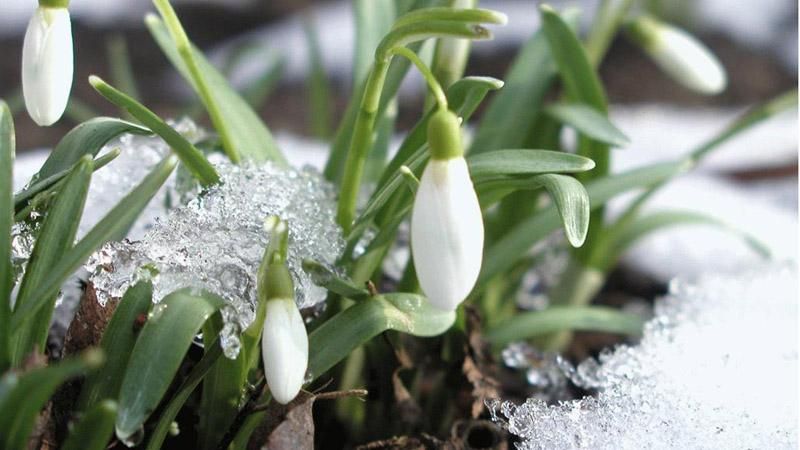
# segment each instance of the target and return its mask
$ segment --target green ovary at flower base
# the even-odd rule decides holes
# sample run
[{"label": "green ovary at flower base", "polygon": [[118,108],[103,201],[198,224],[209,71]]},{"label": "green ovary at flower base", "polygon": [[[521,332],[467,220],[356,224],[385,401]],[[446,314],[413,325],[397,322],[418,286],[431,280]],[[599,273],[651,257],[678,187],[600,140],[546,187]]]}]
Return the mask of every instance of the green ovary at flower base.
[{"label": "green ovary at flower base", "polygon": [[421,288],[435,307],[445,310],[454,310],[466,297],[474,286],[480,271],[483,251],[484,229],[480,205],[463,154],[459,120],[453,112],[441,107],[430,119],[428,130],[431,159],[423,172],[412,210],[411,229],[411,246],[414,263]]},{"label": "green ovary at flower base", "polygon": [[73,80],[73,47],[70,15],[67,9],[68,0],[41,0],[28,25],[23,44],[22,67],[22,81],[25,104],[30,117],[40,126],[48,126],[58,121],[66,109]]}]

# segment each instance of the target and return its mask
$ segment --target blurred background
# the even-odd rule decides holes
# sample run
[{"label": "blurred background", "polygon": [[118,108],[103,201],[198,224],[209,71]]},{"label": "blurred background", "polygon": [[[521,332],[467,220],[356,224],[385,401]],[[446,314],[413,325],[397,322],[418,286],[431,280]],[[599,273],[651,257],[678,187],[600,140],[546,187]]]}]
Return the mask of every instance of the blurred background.
[{"label": "blurred background", "polygon": [[[306,134],[312,133],[305,76],[309,71],[308,43],[302,25],[309,22],[318,35],[323,64],[331,89],[330,114],[334,125],[343,112],[350,91],[352,52],[354,36],[351,2],[338,0],[174,0],[174,4],[192,40],[231,76],[239,87],[260,98],[255,103],[272,130]],[[692,107],[743,107],[774,96],[797,84],[797,1],[791,0],[734,1],[722,0],[648,0],[643,2],[651,12],[691,30],[717,54],[729,73],[730,85],[723,94],[706,98],[686,90],[661,73],[642,52],[623,38],[617,39],[601,70],[612,104],[662,104]],[[157,112],[170,118],[193,112],[194,99],[154,43],[143,24],[143,15],[154,10],[149,0],[72,0],[70,7],[73,18],[76,66],[73,100],[68,115],[52,128],[37,128],[24,112],[20,92],[20,61],[24,29],[37,0],[1,0],[0,7],[0,93],[16,110],[18,151],[51,146],[74,125],[94,113],[113,115],[119,114],[89,88],[86,78],[93,73],[114,81],[112,59],[128,52],[133,69],[138,98]],[[507,12],[510,18],[509,26],[495,29],[496,40],[477,44],[466,73],[502,77],[517,49],[539,25],[534,0],[482,0],[479,5]],[[400,105],[400,128],[417,118],[423,99],[421,85],[411,80]],[[555,1],[557,7],[572,5],[582,8],[584,23],[590,19],[599,1]]]}]

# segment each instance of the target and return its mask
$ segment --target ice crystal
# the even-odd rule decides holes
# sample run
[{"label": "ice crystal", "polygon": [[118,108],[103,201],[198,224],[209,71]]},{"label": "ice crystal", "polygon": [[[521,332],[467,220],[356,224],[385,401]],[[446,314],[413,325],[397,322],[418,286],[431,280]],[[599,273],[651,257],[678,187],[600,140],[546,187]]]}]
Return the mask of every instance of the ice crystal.
[{"label": "ice crystal", "polygon": [[[100,151],[100,155],[116,148],[120,148],[120,155],[107,165],[93,174],[82,219],[77,234],[79,239],[87,232],[146,176],[170,151],[170,147],[160,137],[125,134],[109,143]],[[164,215],[170,207],[179,204],[182,196],[191,195],[195,187],[193,183],[182,183],[186,177],[181,177],[181,171],[176,171],[154,197],[128,232],[128,238],[139,239],[153,223],[156,218]],[[194,144],[208,135],[205,131],[188,118],[184,118],[177,121],[169,121],[170,125],[188,140]]]},{"label": "ice crystal", "polygon": [[564,246],[564,237],[562,233],[557,233],[543,241],[533,249],[535,263],[523,276],[521,284],[516,296],[516,303],[521,309],[530,310],[543,310],[549,305],[550,301],[548,293],[558,282],[569,261],[569,253]]},{"label": "ice crystal", "polygon": [[549,406],[539,399],[529,399],[522,405],[498,401],[489,402],[492,417],[523,441],[516,446],[521,449],[724,449],[792,449],[797,447],[797,285],[796,268],[773,267],[736,275],[707,275],[694,284],[674,282],[669,296],[657,302],[655,317],[647,323],[641,343],[636,346],[623,346],[580,364],[577,368],[565,367],[572,381],[579,386],[599,390],[596,396]]},{"label": "ice crystal", "polygon": [[536,392],[535,397],[547,401],[562,398],[567,394],[568,380],[562,368],[562,356],[549,352],[541,352],[525,342],[513,342],[501,351],[501,355],[504,365],[509,368],[524,371],[526,380]]},{"label": "ice crystal", "polygon": [[333,190],[316,171],[285,169],[270,163],[260,166],[238,166],[220,162],[217,167],[222,182],[202,193],[185,205],[172,209],[163,219],[158,219],[140,241],[127,240],[108,244],[95,254],[87,266],[101,302],[113,297],[120,297],[138,275],[142,266],[153,266],[159,273],[153,278],[155,302],[179,287],[193,287],[206,289],[221,296],[228,303],[222,312],[225,325],[222,334],[223,347],[230,358],[238,353],[238,334],[253,321],[257,292],[256,272],[269,239],[262,223],[267,216],[276,215],[287,221],[289,228],[288,266],[295,284],[296,301],[300,308],[313,307],[324,300],[327,291],[315,285],[301,267],[303,259],[309,258],[326,264],[333,264],[342,251],[344,244],[340,229],[334,221]]}]

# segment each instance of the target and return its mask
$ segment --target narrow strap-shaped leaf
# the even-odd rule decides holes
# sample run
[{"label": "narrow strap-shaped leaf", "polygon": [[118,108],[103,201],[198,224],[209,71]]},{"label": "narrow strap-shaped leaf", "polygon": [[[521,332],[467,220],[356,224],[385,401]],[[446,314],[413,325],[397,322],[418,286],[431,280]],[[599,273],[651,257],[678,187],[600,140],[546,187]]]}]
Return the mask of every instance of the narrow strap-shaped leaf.
[{"label": "narrow strap-shaped leaf", "polygon": [[183,289],[170,294],[153,307],[132,351],[120,390],[119,411],[116,422],[116,433],[118,438],[125,439],[137,432],[161,401],[173,379],[192,341],[204,322],[224,304],[223,300],[209,293],[193,293],[193,289]]},{"label": "narrow strap-shaped leaf", "polygon": [[544,96],[554,81],[557,73],[546,39],[542,31],[538,31],[530,38],[517,55],[510,69],[504,78],[505,84],[502,90],[494,97],[483,115],[467,154],[477,154],[482,152],[504,148],[518,148],[523,147],[530,128],[539,114]]},{"label": "narrow strap-shaped leaf", "polygon": [[112,35],[107,42],[106,49],[112,81],[124,91],[128,93],[132,98],[140,98],[139,90],[137,85],[136,78],[132,65],[127,41],[122,33]]},{"label": "narrow strap-shaped leaf", "polygon": [[177,17],[168,2],[159,0],[155,3],[165,21],[153,15],[147,15],[145,22],[155,41],[179,73],[190,83],[201,99],[207,110],[216,130],[220,134],[226,153],[233,162],[237,162],[249,160],[257,162],[270,160],[283,164],[287,164],[267,127],[250,106],[230,85],[225,78],[188,39]]},{"label": "narrow strap-shaped leaf", "polygon": [[[27,218],[28,214],[24,212],[27,208],[31,210],[36,206],[38,196],[43,196],[48,195],[56,191],[65,178],[74,168],[77,163],[70,168],[58,172],[43,179],[39,179],[14,195],[14,205],[16,214],[15,219],[18,222]],[[116,148],[109,151],[101,156],[94,159],[93,171],[97,171],[115,159],[121,153],[120,149]]]},{"label": "narrow strap-shaped leaf", "polygon": [[206,347],[207,350],[199,362],[194,366],[164,409],[152,434],[146,448],[148,450],[156,450],[161,449],[172,423],[185,403],[189,396],[209,372],[212,367],[219,362],[222,355],[221,343],[217,338],[211,345]]},{"label": "narrow strap-shaped leaf", "polygon": [[561,217],[567,240],[573,247],[580,247],[584,242],[589,225],[590,210],[589,196],[583,185],[576,179],[566,175],[550,174],[536,176],[537,181],[543,185],[554,201]]},{"label": "narrow strap-shaped leaf", "polygon": [[541,311],[519,313],[499,323],[488,331],[486,338],[495,346],[500,347],[514,341],[528,339],[562,331],[574,330],[579,331],[597,331],[620,334],[635,335],[641,334],[644,321],[640,316],[604,306],[554,306]]},{"label": "narrow strap-shaped leaf", "polygon": [[568,242],[574,247],[580,247],[584,242],[589,225],[590,215],[591,210],[588,196],[582,184],[573,177],[556,174],[543,174],[530,177],[510,177],[488,180],[476,185],[476,191],[479,197],[481,208],[485,210],[499,200],[517,190],[524,190],[537,189],[543,187],[547,190],[554,202],[559,213]]},{"label": "narrow strap-shaped leaf", "polygon": [[78,410],[87,411],[103,400],[109,399],[114,400],[118,399],[119,389],[123,379],[130,355],[138,335],[137,323],[146,315],[152,303],[153,286],[151,281],[139,281],[127,289],[117,305],[113,315],[107,326],[102,338],[100,346],[106,356],[106,361],[102,368],[88,376],[83,385],[78,403]]},{"label": "narrow strap-shaped leaf", "polygon": [[117,403],[111,400],[106,400],[99,403],[85,413],[71,431],[69,435],[61,448],[63,450],[104,450],[108,444],[114,430],[114,425],[117,412]]},{"label": "narrow strap-shaped leaf", "polygon": [[[584,103],[603,115],[607,115],[608,108],[606,95],[595,69],[576,33],[554,9],[547,5],[540,5],[540,10],[542,21],[542,28],[547,39],[568,99],[573,102]],[[596,170],[579,175],[578,179],[584,182],[607,175],[610,169],[610,159],[608,146],[585,135],[580,135],[577,153],[592,159],[596,162]],[[594,242],[602,232],[605,218],[604,209],[600,207],[593,210],[588,237],[589,242]],[[576,257],[583,261],[589,259],[592,247],[590,245],[576,252]]]},{"label": "narrow strap-shaped leaf", "polygon": [[421,337],[434,336],[445,332],[454,323],[456,316],[454,311],[443,311],[433,308],[428,300],[420,295],[404,293],[396,293],[378,296],[358,303],[334,316],[316,329],[309,336],[309,348],[311,352],[309,359],[309,368],[312,378],[316,378],[344,359],[353,349],[365,343],[375,336],[387,330],[393,330]]},{"label": "narrow strap-shaped leaf", "polygon": [[[36,346],[43,350],[56,298],[57,291],[50,292],[42,296],[35,296],[37,289],[51,277],[53,267],[73,244],[84,206],[92,174],[93,161],[89,155],[83,157],[73,171],[66,179],[63,187],[53,201],[53,205],[47,213],[39,231],[19,289],[12,317],[12,330],[17,330],[13,337],[12,346],[12,360],[15,366]],[[20,324],[18,312],[31,307],[37,305],[36,313],[26,317],[25,326],[19,329]]]},{"label": "narrow strap-shaped leaf", "polygon": [[97,248],[129,228],[169,176],[177,163],[177,159],[173,154],[166,158],[147,175],[138,186],[125,197],[73,247],[62,256],[55,265],[50,267],[44,280],[36,286],[32,301],[19,305],[15,310],[12,319],[12,331],[18,328],[26,318],[44,306],[47,298],[55,295],[62,284]]},{"label": "narrow strap-shaped leaf", "polygon": [[314,23],[308,18],[302,22],[307,45],[310,64],[310,70],[306,82],[309,99],[311,129],[316,138],[327,139],[330,133],[331,105],[331,99],[328,82],[323,63],[318,34]]},{"label": "narrow strap-shaped leaf", "polygon": [[14,213],[13,198],[13,170],[15,154],[15,141],[13,119],[10,111],[6,103],[0,100],[0,374],[9,368],[10,360],[10,320],[11,316],[10,297],[13,287],[13,267],[11,261],[11,234]]},{"label": "narrow strap-shaped leaf", "polygon": [[543,150],[517,149],[519,150],[497,150],[469,156],[467,160],[471,177],[476,182],[493,178],[520,175],[529,175],[549,173],[576,173],[593,169],[595,164],[591,159],[580,156],[562,152]]},{"label": "narrow strap-shaped leaf", "polygon": [[607,237],[610,241],[610,246],[604,254],[603,260],[606,268],[610,269],[623,253],[642,238],[652,233],[662,229],[680,225],[711,225],[734,234],[739,237],[755,252],[766,259],[770,254],[769,248],[756,237],[712,216],[700,212],[685,210],[669,210],[667,211],[660,211],[638,217],[632,221],[623,223],[621,228],[613,226],[609,228]]},{"label": "narrow strap-shaped leaf", "polygon": [[153,134],[150,130],[133,123],[110,117],[97,117],[78,125],[63,137],[50,154],[34,178],[37,181],[43,180],[58,173],[69,169],[83,156],[88,154],[95,157],[102,148],[111,140],[125,133],[144,135]]},{"label": "narrow strap-shaped leaf", "polygon": [[553,118],[573,128],[585,136],[608,145],[618,147],[622,147],[629,144],[629,140],[607,117],[588,105],[580,103],[556,103],[546,107],[544,111]]},{"label": "narrow strap-shaped leaf", "polygon": [[52,366],[32,370],[22,374],[7,371],[0,379],[0,448],[7,449],[25,449],[37,416],[39,412],[54,393],[57,387],[67,380],[98,366],[102,364],[103,356],[100,350],[89,350],[80,356],[64,360]]},{"label": "narrow strap-shaped leaf", "polygon": [[[481,273],[478,280],[479,286],[496,275],[510,269],[518,259],[525,255],[532,245],[558,228],[559,224],[559,216],[555,204],[539,211],[528,219],[519,223],[485,250]],[[585,186],[588,193],[591,209],[599,208],[616,195],[633,189],[651,186],[685,171],[689,166],[683,161],[678,162],[660,163],[620,174],[612,175],[590,181]]]},{"label": "narrow strap-shaped leaf", "polygon": [[569,98],[574,101],[581,101],[603,113],[607,111],[607,101],[606,96],[595,70],[591,64],[580,40],[564,19],[549,5],[541,5],[540,9],[542,20],[542,28],[549,44],[552,57],[556,64]]},{"label": "narrow strap-shaped leaf", "polygon": [[127,111],[134,117],[161,137],[172,149],[191,173],[205,186],[213,185],[219,181],[219,176],[214,168],[205,157],[203,153],[153,112],[132,98],[119,91],[96,76],[90,76],[89,82],[98,92],[115,105]]},{"label": "narrow strap-shaped leaf", "polygon": [[315,261],[311,260],[304,260],[302,264],[303,269],[311,276],[314,283],[327,289],[343,297],[355,300],[361,300],[369,298],[371,294],[363,287],[359,286],[351,280],[345,277],[339,276],[326,266]]},{"label": "narrow strap-shaped leaf", "polygon": [[[192,387],[189,380],[203,373],[201,402],[197,412],[199,417],[198,428],[198,449],[203,450],[214,450],[222,439],[238,413],[243,390],[249,373],[252,353],[258,353],[260,349],[260,333],[263,327],[263,314],[258,311],[256,319],[247,330],[258,329],[258,333],[243,333],[240,337],[241,345],[239,353],[235,359],[225,358],[218,358],[220,345],[219,335],[224,325],[221,315],[215,314],[203,325],[202,330],[204,346],[210,352],[216,352],[217,356],[206,353],[179,390],[191,392]],[[184,401],[180,393],[175,395],[160,419],[158,427],[162,428],[161,424],[168,425],[166,411],[179,408]],[[154,448],[160,448],[155,446],[159,432],[157,428],[147,446]],[[213,356],[215,362],[209,367],[205,367],[203,361]]]}]

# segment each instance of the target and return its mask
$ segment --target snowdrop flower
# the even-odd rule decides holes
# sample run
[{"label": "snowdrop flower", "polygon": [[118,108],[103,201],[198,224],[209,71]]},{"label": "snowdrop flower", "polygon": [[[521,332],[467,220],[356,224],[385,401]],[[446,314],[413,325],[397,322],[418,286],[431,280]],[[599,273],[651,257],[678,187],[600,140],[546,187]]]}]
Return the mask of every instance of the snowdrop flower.
[{"label": "snowdrop flower", "polygon": [[678,82],[691,89],[703,94],[710,95],[717,94],[723,91],[727,84],[727,77],[724,68],[711,51],[695,38],[683,30],[661,22],[646,16],[641,16],[629,24],[628,30],[632,38],[645,49],[648,53],[661,68]]},{"label": "snowdrop flower", "polygon": [[40,126],[49,126],[56,122],[66,109],[73,78],[73,47],[70,17],[67,8],[68,0],[40,0],[40,4],[30,21],[24,38],[22,62],[22,81],[24,98],[27,110],[32,119]]},{"label": "snowdrop flower", "polygon": [[476,282],[482,262],[484,231],[480,206],[471,180],[461,144],[459,121],[455,114],[445,109],[440,109],[431,117],[428,128],[428,135],[431,158],[422,175],[414,203],[411,222],[411,246],[416,272],[422,289],[433,305],[441,310],[454,310],[468,295]]},{"label": "snowdrop flower", "polygon": [[288,235],[288,228],[285,222],[275,217],[270,217],[264,227],[271,231],[273,241],[267,251],[267,256],[259,271],[258,292],[264,299],[264,320],[261,340],[265,377],[273,398],[281,404],[287,404],[296,397],[304,382],[308,361],[308,339],[305,325],[294,299],[293,283],[285,261]]},{"label": "snowdrop flower", "polygon": [[270,299],[266,305],[266,312],[262,340],[262,353],[267,383],[274,399],[282,404],[286,404],[293,400],[300,390],[304,382],[308,359],[308,339],[305,325],[293,298]]}]

